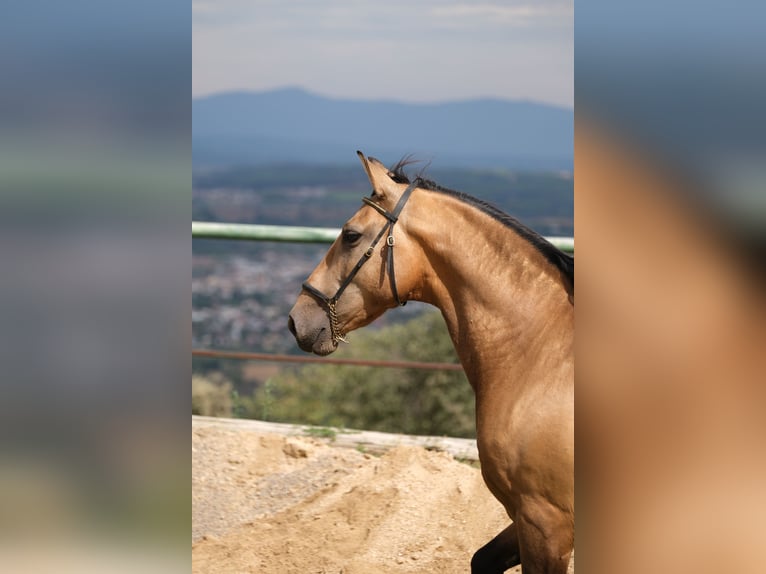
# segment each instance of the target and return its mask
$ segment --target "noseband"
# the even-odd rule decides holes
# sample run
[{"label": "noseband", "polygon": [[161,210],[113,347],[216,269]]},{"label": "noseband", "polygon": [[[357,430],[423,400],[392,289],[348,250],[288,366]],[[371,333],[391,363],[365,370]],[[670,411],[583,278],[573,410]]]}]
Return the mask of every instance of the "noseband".
[{"label": "noseband", "polygon": [[363,202],[373,208],[388,220],[349,274],[332,297],[327,296],[307,282],[302,283],[302,287],[308,292],[324,304],[327,308],[330,321],[332,341],[336,343],[340,341],[346,342],[345,335],[340,329],[336,310],[336,306],[342,294],[362,267],[374,253],[374,249],[387,232],[386,243],[387,247],[386,254],[386,264],[392,292],[397,305],[402,306],[407,302],[400,299],[396,284],[394,265],[394,246],[395,242],[393,234],[394,227],[403,208],[417,184],[417,180],[406,188],[392,212],[389,212],[374,202],[370,198],[364,197]]}]

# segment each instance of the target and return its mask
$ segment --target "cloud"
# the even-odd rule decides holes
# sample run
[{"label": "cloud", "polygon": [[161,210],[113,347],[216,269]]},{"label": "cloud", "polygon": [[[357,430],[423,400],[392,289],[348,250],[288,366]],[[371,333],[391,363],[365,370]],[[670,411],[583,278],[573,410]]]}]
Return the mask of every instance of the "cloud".
[{"label": "cloud", "polygon": [[413,3],[409,0],[390,0],[384,3],[361,3],[351,0],[332,0],[325,2],[306,1],[244,0],[192,0],[194,24],[199,26],[241,25],[248,23],[263,30],[286,29],[299,29],[311,33],[326,31],[343,31],[354,34],[389,31],[416,30],[422,31],[433,26],[452,29],[484,27],[571,26],[573,18],[573,0],[518,0],[514,2],[489,2],[473,3],[462,0],[425,0]]},{"label": "cloud", "polygon": [[508,27],[538,25],[544,26],[555,25],[562,25],[571,26],[573,19],[573,2],[557,1],[556,2],[512,3],[472,3],[458,2],[450,4],[441,4],[433,6],[429,11],[436,23],[446,26],[460,28],[471,26]]}]

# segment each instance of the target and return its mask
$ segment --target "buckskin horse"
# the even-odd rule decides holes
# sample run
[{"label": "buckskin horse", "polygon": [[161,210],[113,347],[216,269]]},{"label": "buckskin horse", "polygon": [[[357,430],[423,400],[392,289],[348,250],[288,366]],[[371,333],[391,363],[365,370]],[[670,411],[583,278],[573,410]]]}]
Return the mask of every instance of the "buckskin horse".
[{"label": "buckskin horse", "polygon": [[371,323],[385,311],[416,299],[440,308],[460,360],[476,396],[476,429],[482,476],[491,493],[504,505],[512,523],[472,556],[472,573],[500,573],[520,563],[525,574],[566,573],[574,540],[574,436],[573,356],[574,260],[527,227],[487,203],[417,176],[412,182],[399,164],[390,170],[376,159],[358,153],[372,186],[372,196],[363,198],[363,206],[349,219],[324,258],[308,278],[288,318],[288,326],[302,350],[324,356],[334,352],[347,333]]}]

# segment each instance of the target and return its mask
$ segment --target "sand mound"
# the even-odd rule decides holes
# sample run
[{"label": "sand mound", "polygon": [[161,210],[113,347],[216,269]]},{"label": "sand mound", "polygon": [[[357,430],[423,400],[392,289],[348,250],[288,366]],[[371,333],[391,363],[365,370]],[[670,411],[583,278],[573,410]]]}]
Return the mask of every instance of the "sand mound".
[{"label": "sand mound", "polygon": [[326,445],[313,439],[218,429],[193,427],[193,573],[238,573],[289,574],[293,573],[374,574],[386,572],[429,573],[467,573],[472,554],[510,522],[500,504],[488,493],[477,468],[455,461],[450,454],[431,452],[418,447],[398,447],[379,457]]}]

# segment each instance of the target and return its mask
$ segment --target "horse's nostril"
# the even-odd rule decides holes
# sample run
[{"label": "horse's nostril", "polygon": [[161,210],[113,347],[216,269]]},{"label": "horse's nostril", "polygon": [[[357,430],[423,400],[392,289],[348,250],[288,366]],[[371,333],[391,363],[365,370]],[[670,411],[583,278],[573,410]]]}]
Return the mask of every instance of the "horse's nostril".
[{"label": "horse's nostril", "polygon": [[293,319],[291,315],[288,318],[288,328],[291,333],[295,338],[297,336],[296,331],[295,324]]}]

